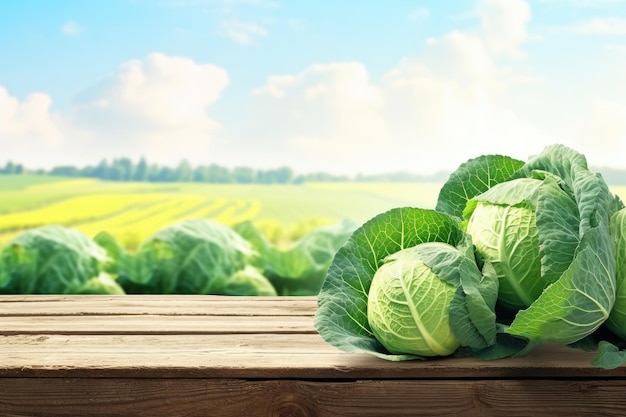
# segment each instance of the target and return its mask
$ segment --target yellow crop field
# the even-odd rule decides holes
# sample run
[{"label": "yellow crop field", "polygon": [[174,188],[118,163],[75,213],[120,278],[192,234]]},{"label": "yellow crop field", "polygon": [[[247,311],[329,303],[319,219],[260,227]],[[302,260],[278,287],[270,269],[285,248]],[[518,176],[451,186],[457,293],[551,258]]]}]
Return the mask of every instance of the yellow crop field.
[{"label": "yellow crop field", "polygon": [[[76,225],[76,228],[91,236],[103,231],[113,234],[124,246],[130,249],[134,249],[146,238],[157,231],[165,225],[193,217],[199,209],[205,207],[208,201],[206,198],[198,196],[183,196],[174,200],[164,195],[152,205],[141,207],[133,207],[123,212],[94,221]],[[120,194],[120,198],[125,197]]]},{"label": "yellow crop field", "polygon": [[[103,230],[109,232],[130,250],[135,249],[146,238],[160,229],[180,221],[193,218],[209,218],[230,226],[246,220],[252,221],[275,243],[284,243],[299,238],[314,228],[347,219],[359,224],[392,207],[409,206],[434,208],[441,184],[419,183],[308,183],[296,185],[268,185],[165,183],[125,183],[101,181],[93,179],[51,179],[47,177],[26,178],[22,175],[12,180],[6,175],[0,183],[0,246],[26,229],[47,224],[59,224],[75,228],[92,237]],[[617,186],[610,189],[626,201],[626,187]]]},{"label": "yellow crop field", "polygon": [[70,225],[99,219],[134,208],[142,208],[150,206],[163,197],[159,195],[147,194],[128,195],[104,194],[102,195],[95,195],[74,197],[36,209],[6,214],[0,217],[0,231],[9,231],[49,224],[65,224]]},{"label": "yellow crop field", "polygon": [[214,220],[231,226],[237,223],[254,219],[261,209],[261,203],[257,200],[248,201],[244,200],[238,200],[231,202],[223,211],[213,218]]}]

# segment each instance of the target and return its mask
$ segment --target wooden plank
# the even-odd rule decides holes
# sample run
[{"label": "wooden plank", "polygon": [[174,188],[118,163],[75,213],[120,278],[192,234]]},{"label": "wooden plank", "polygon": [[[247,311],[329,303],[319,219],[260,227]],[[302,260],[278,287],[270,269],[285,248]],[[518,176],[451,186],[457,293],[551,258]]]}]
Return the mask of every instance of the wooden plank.
[{"label": "wooden plank", "polygon": [[175,295],[123,295],[119,296],[87,295],[56,296],[46,295],[0,295],[0,316],[11,316],[78,315],[205,315],[228,315],[251,316],[257,315],[274,316],[313,315],[317,308],[316,297],[254,297]]},{"label": "wooden plank", "polygon": [[127,315],[105,315],[103,316],[6,316],[0,319],[0,335],[29,334],[38,334],[42,335],[57,334],[65,335],[72,334],[90,334],[94,335],[107,334],[236,334],[263,333],[277,333],[281,334],[302,333],[316,333],[311,316],[284,316],[268,319],[268,316],[252,316],[243,318],[239,316],[223,316],[144,315],[135,316]]},{"label": "wooden plank", "polygon": [[244,334],[236,335],[19,335],[0,337],[0,377],[28,376],[33,377],[120,377],[139,378],[154,377],[240,378],[375,379],[500,378],[558,378],[573,377],[596,378],[626,378],[626,366],[609,371],[593,367],[590,363],[595,354],[560,346],[543,346],[525,356],[495,361],[484,361],[473,358],[443,358],[424,361],[394,362],[383,360],[367,354],[351,354],[342,352],[327,343],[317,334]]},{"label": "wooden plank", "polygon": [[623,416],[626,409],[626,381],[534,380],[467,380],[462,382],[445,380],[409,381],[386,381],[364,380],[341,382],[328,382],[297,380],[179,379],[174,380],[152,379],[44,379],[6,378],[0,380],[0,415],[8,417],[23,416],[53,417],[66,416],[160,416],[175,417],[209,415],[215,417],[246,416],[261,416],[326,417],[411,416],[526,417],[536,415],[548,415],[552,417],[591,416]]}]

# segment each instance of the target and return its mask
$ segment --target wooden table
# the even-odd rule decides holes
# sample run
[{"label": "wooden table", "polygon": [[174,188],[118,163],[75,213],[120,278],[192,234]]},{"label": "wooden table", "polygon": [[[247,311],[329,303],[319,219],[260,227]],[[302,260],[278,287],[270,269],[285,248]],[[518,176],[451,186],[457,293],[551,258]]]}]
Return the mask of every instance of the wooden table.
[{"label": "wooden table", "polygon": [[309,297],[123,296],[0,296],[0,417],[31,416],[397,416],[621,416],[626,415],[626,366],[610,371],[590,367],[593,354],[556,346],[545,346],[524,357],[489,362],[465,358],[393,363],[367,355],[342,353],[317,336],[312,323],[317,301]]}]

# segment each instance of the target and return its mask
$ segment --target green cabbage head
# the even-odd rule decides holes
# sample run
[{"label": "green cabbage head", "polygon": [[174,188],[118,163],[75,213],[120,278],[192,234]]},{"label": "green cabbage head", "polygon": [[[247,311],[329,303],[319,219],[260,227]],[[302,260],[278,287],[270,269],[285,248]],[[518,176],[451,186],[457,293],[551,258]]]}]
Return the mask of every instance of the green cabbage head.
[{"label": "green cabbage head", "polygon": [[456,291],[456,287],[438,276],[423,260],[423,254],[432,255],[436,252],[452,260],[460,261],[464,255],[457,249],[445,243],[435,242],[428,242],[399,251],[389,256],[375,274],[369,291],[368,304],[368,321],[375,336],[388,351],[395,354],[413,354],[426,357],[431,356],[446,356],[452,354],[460,347],[460,343],[452,331],[449,318],[450,305]]},{"label": "green cabbage head", "polygon": [[569,344],[575,343],[594,333],[607,320],[615,302],[616,264],[609,229],[609,219],[619,205],[612,196],[602,176],[589,170],[585,156],[561,144],[548,147],[525,162],[498,155],[485,155],[469,160],[452,173],[438,196],[437,209],[463,219],[464,229],[471,237],[476,249],[477,260],[483,274],[497,277],[499,284],[498,304],[510,311],[498,316],[499,331],[530,342],[534,345],[547,342]]},{"label": "green cabbage head", "polygon": [[355,230],[333,259],[319,294],[315,326],[322,338],[333,345],[347,352],[364,352],[389,360],[398,361],[456,354],[486,354],[493,358],[509,354],[501,350],[496,337],[497,329],[495,307],[498,291],[495,277],[482,275],[476,263],[470,236],[462,231],[460,219],[432,210],[408,207],[401,207],[379,214]]},{"label": "green cabbage head", "polygon": [[542,293],[547,286],[556,281],[572,262],[579,240],[579,226],[578,211],[575,201],[562,189],[553,177],[539,175],[539,178],[520,178],[498,184],[468,202],[464,215],[466,219],[466,230],[471,236],[479,256],[492,267],[499,280],[499,303],[511,310],[517,310],[529,307]]}]

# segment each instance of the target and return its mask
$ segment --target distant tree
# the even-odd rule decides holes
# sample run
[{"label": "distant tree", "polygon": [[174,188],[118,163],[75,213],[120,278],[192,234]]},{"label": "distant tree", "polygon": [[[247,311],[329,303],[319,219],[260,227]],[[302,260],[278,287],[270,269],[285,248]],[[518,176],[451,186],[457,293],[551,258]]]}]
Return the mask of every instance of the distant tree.
[{"label": "distant tree", "polygon": [[96,167],[88,165],[79,170],[77,176],[84,177],[95,177],[96,175],[95,176]]},{"label": "distant tree", "polygon": [[193,170],[190,164],[186,160],[182,160],[177,168],[175,176],[177,181],[182,182],[189,182],[193,180],[194,175]]},{"label": "distant tree", "polygon": [[135,168],[134,172],[132,176],[132,180],[137,181],[146,181],[148,178],[149,172],[148,165],[146,161],[145,157],[141,157]]},{"label": "distant tree", "polygon": [[278,183],[286,184],[287,183],[291,183],[294,177],[294,174],[292,169],[286,166],[282,166],[284,167],[277,168],[275,171],[275,175]]},{"label": "distant tree", "polygon": [[193,181],[198,182],[209,182],[210,178],[210,172],[209,167],[205,165],[200,165],[202,166],[198,166],[194,169],[193,176]]},{"label": "distant tree", "polygon": [[235,167],[232,171],[232,180],[237,183],[254,183],[256,180],[256,173],[254,169],[247,167]]},{"label": "distant tree", "polygon": [[50,170],[49,175],[56,176],[64,176],[75,177],[80,175],[80,170],[74,166],[70,166],[66,165],[67,166],[58,166],[54,167]]},{"label": "distant tree", "polygon": [[93,172],[94,176],[101,179],[107,179],[109,168],[109,164],[104,158],[95,168]]},{"label": "distant tree", "polygon": [[14,174],[15,172],[15,164],[11,161],[7,161],[4,167],[0,171],[3,174]]},{"label": "distant tree", "polygon": [[158,181],[161,169],[158,164],[150,164],[147,169],[147,173],[146,178],[147,176],[147,181]]},{"label": "distant tree", "polygon": [[288,167],[280,167],[280,168],[261,171],[257,173],[258,182],[267,184],[278,183],[284,184],[292,182],[294,175],[292,170]]},{"label": "distant tree", "polygon": [[116,161],[111,165],[110,165],[106,171],[104,179],[115,181],[121,181],[125,179],[126,175],[126,170],[124,166]]},{"label": "distant tree", "polygon": [[220,166],[216,164],[212,164],[208,166],[208,170],[209,182],[218,183],[232,183],[232,177],[228,168]]},{"label": "distant tree", "polygon": [[155,176],[155,181],[160,182],[172,182],[176,181],[177,177],[177,171],[174,169],[169,167],[163,166],[158,169],[158,171]]},{"label": "distant tree", "polygon": [[128,181],[132,180],[134,174],[135,168],[134,164],[130,158],[124,157],[117,160],[113,163],[123,169],[123,175],[121,180]]},{"label": "distant tree", "polygon": [[316,172],[314,173],[304,174],[300,175],[293,179],[293,182],[298,184],[306,182],[331,182],[346,181],[350,181],[350,177],[343,175],[334,175],[329,173],[323,172]]}]

